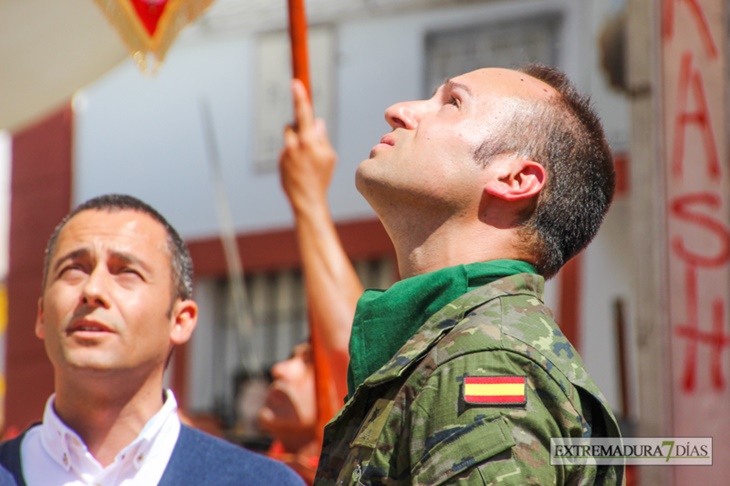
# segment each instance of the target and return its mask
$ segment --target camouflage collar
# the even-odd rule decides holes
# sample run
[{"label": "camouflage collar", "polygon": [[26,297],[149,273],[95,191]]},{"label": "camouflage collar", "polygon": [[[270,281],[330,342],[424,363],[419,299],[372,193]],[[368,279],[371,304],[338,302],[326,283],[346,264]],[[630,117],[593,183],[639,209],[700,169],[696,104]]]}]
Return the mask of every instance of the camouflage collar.
[{"label": "camouflage collar", "polygon": [[[369,387],[371,388],[401,376],[410,365],[416,362],[424,355],[437,343],[473,309],[496,298],[507,295],[530,294],[542,300],[544,285],[544,279],[540,275],[524,273],[520,273],[497,280],[465,294],[448,304],[436,313],[424,323],[416,334],[410,338],[391,360],[365,380],[358,388]],[[356,390],[354,397],[358,395]]]}]

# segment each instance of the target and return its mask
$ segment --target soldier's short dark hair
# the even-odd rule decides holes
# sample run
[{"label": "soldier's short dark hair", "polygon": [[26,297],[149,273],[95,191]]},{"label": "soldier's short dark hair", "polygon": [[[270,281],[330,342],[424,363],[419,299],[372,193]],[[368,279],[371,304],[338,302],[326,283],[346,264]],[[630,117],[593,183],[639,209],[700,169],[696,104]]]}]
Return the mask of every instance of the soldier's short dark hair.
[{"label": "soldier's short dark hair", "polygon": [[539,163],[546,169],[546,181],[533,210],[524,215],[519,227],[519,233],[523,249],[534,256],[537,271],[546,278],[554,276],[565,263],[587,246],[597,232],[612,201],[615,185],[615,172],[611,151],[599,119],[588,98],[578,93],[565,74],[555,68],[537,64],[528,64],[518,71],[542,81],[555,89],[559,95],[548,100],[519,100],[510,119],[476,150],[474,159],[485,165],[496,154],[512,153]]},{"label": "soldier's short dark hair", "polygon": [[71,218],[84,211],[91,210],[106,211],[110,212],[126,210],[137,211],[148,215],[163,226],[167,235],[167,246],[171,256],[171,260],[173,284],[173,300],[177,298],[185,300],[192,298],[193,286],[193,273],[192,260],[186,245],[174,227],[157,211],[146,203],[132,196],[120,194],[105,194],[91,199],[79,205],[65,217],[56,227],[50,237],[45,252],[42,288],[45,289],[49,271],[51,259],[60,233]]}]

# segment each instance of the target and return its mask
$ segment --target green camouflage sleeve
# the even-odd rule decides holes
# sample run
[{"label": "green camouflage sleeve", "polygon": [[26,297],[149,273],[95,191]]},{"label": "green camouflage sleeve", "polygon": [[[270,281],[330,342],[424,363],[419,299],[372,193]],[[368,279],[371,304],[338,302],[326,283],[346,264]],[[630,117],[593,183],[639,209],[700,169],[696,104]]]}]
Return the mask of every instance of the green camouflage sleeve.
[{"label": "green camouflage sleeve", "polygon": [[[583,429],[581,415],[554,379],[527,357],[513,351],[498,350],[472,353],[456,357],[438,365],[424,383],[412,383],[414,390],[419,390],[410,410],[410,448],[413,484],[468,484],[537,485],[574,483],[581,484],[588,478],[580,478],[584,472],[550,465],[550,438],[569,435],[581,437]],[[499,403],[466,403],[463,393],[464,377],[510,377],[525,377],[525,402],[519,405],[506,405]]]}]

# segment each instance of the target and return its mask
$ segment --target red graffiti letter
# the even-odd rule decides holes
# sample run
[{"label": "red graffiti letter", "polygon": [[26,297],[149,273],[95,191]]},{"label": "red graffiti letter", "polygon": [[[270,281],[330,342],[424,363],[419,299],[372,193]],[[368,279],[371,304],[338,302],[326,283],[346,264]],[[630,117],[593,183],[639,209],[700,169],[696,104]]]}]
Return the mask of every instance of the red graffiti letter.
[{"label": "red graffiti letter", "polygon": [[697,268],[688,265],[685,274],[687,323],[675,326],[675,334],[679,337],[686,339],[684,370],[682,378],[682,389],[687,393],[695,391],[697,380],[697,368],[699,356],[699,344],[705,345],[710,348],[710,375],[713,388],[720,391],[725,389],[726,383],[722,368],[722,361],[723,353],[730,344],[730,335],[726,334],[724,328],[724,301],[720,298],[712,299],[712,331],[705,331],[700,328],[698,307],[699,294]]},{"label": "red graffiti letter", "polygon": [[[702,133],[708,165],[708,171],[711,178],[720,179],[720,165],[710,120],[708,107],[704,91],[703,82],[700,72],[692,69],[692,53],[686,52],[682,57],[677,98],[677,114],[675,119],[674,140],[672,171],[675,176],[681,177],[683,172],[684,150],[685,130],[689,124],[696,124]],[[693,112],[686,111],[691,89],[697,104],[697,110]]]},{"label": "red graffiti letter", "polygon": [[[718,58],[718,51],[709,28],[706,18],[702,9],[696,0],[684,0],[699,27],[699,33],[702,39],[708,55],[712,60]],[[662,34],[665,39],[670,39],[673,35],[674,17],[674,4],[676,0],[664,0],[662,3]]]},{"label": "red graffiti letter", "polygon": [[671,202],[671,213],[678,219],[695,224],[717,236],[720,244],[720,249],[718,253],[712,256],[702,255],[689,251],[683,242],[683,236],[678,236],[672,239],[671,245],[674,252],[683,260],[690,265],[694,266],[715,268],[724,264],[730,259],[730,233],[722,222],[700,213],[691,211],[690,207],[694,205],[700,205],[710,209],[719,209],[722,203],[720,197],[711,193],[695,193],[678,197]]}]

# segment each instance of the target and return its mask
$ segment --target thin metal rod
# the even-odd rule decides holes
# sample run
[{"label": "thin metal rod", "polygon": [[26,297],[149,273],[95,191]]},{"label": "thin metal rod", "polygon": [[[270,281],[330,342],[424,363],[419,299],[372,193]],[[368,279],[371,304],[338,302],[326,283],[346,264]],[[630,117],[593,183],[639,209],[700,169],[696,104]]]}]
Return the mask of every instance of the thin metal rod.
[{"label": "thin metal rod", "polygon": [[253,321],[251,308],[247,295],[244,276],[244,271],[236,241],[236,234],[229,202],[225,188],[224,180],[209,105],[205,99],[201,99],[199,104],[203,129],[207,159],[211,170],[214,188],[214,192],[220,229],[220,236],[226,262],[233,306],[233,319],[237,333],[240,362],[247,370],[253,374],[261,373],[260,361],[253,345]]}]

